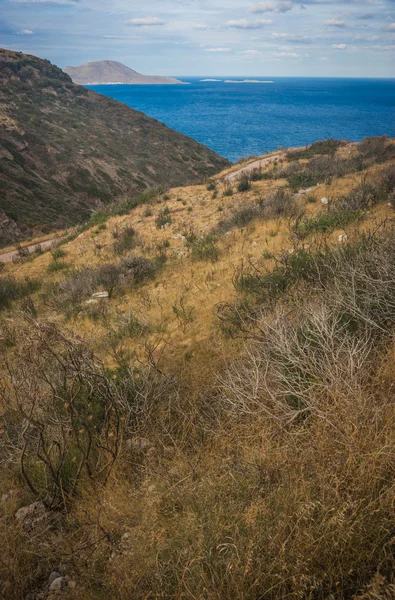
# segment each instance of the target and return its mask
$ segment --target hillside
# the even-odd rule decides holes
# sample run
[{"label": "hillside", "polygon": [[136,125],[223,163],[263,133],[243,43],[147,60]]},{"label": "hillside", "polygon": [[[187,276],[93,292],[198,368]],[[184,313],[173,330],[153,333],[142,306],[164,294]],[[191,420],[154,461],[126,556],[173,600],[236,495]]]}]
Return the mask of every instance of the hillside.
[{"label": "hillside", "polygon": [[83,65],[75,67],[73,66],[68,66],[64,68],[64,72],[70,76],[74,83],[82,85],[107,84],[114,84],[118,83],[127,84],[180,84],[184,83],[172,77],[153,76],[149,76],[141,74],[117,61],[106,60],[100,61],[89,62]]},{"label": "hillside", "polygon": [[209,149],[124,105],[72,83],[68,75],[47,61],[17,52],[0,50],[0,222],[6,224],[0,230],[0,246],[29,235],[67,226],[88,219],[94,208],[112,201],[121,194],[132,196],[149,187],[183,185],[199,181],[219,171],[230,163]]},{"label": "hillside", "polygon": [[4,549],[0,566],[0,593],[10,600],[27,597],[37,600],[166,599],[189,600],[393,600],[395,589],[394,502],[395,482],[395,139],[367,138],[358,144],[333,140],[321,141],[306,148],[283,150],[229,167],[202,184],[145,192],[131,205],[125,200],[94,214],[89,224],[77,227],[50,249],[39,248],[4,265],[0,279],[0,426],[0,546]]}]

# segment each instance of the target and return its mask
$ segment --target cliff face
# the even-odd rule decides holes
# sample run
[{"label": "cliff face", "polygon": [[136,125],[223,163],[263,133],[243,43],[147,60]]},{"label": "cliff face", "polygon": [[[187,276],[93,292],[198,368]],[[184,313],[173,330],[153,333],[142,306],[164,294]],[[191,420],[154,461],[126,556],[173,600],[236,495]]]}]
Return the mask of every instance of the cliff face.
[{"label": "cliff face", "polygon": [[89,62],[83,65],[75,67],[71,66],[65,67],[64,72],[70,76],[74,83],[81,84],[112,84],[116,83],[135,84],[182,84],[182,82],[174,78],[169,77],[151,76],[143,75],[116,61],[101,61]]},{"label": "cliff face", "polygon": [[[228,165],[228,161],[197,142],[122,104],[74,84],[68,75],[48,61],[21,53],[0,49],[0,208],[25,236],[67,226],[87,219],[93,209],[101,204],[110,202],[123,193],[136,194],[150,187],[182,185],[196,182],[216,173]],[[1,236],[0,245],[10,243]]]}]

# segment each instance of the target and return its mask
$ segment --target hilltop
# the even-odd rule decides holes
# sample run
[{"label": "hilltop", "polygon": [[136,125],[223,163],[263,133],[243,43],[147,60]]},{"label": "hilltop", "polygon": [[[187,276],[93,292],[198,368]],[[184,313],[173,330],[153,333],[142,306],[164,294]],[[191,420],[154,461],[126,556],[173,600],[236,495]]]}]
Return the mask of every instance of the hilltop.
[{"label": "hilltop", "polygon": [[94,214],[89,223],[69,231],[49,249],[39,248],[4,265],[0,282],[0,349],[4,358],[0,371],[0,495],[3,511],[0,520],[0,546],[5,549],[0,566],[0,593],[11,600],[64,598],[68,600],[134,599],[295,600],[299,598],[343,600],[391,600],[394,594],[395,328],[395,141],[383,137],[354,142],[323,140],[305,148],[279,151],[230,166],[199,185],[150,190],[129,202],[126,198]]},{"label": "hilltop", "polygon": [[16,239],[68,226],[88,219],[92,211],[123,194],[131,196],[154,186],[170,186],[194,183],[223,169],[229,162],[202,145],[131,108],[74,84],[68,75],[48,61],[32,56],[7,50],[0,51],[0,245],[11,243]]},{"label": "hilltop", "polygon": [[113,84],[119,83],[126,84],[182,84],[183,82],[171,77],[155,76],[149,76],[141,74],[117,61],[105,60],[99,61],[89,62],[80,66],[66,66],[63,71],[70,76],[74,83],[82,85]]}]

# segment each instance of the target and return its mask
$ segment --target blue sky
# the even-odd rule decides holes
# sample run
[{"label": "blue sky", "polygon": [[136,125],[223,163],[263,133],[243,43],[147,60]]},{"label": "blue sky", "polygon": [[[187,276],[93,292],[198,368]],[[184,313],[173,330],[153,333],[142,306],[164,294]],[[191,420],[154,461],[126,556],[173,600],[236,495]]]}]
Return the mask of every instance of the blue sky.
[{"label": "blue sky", "polygon": [[0,46],[30,53],[50,60],[61,67],[106,59],[117,60],[143,73],[165,75],[196,75],[388,77],[395,77],[395,0],[275,0],[260,2],[245,0],[145,0],[138,3],[132,0],[0,0]]}]

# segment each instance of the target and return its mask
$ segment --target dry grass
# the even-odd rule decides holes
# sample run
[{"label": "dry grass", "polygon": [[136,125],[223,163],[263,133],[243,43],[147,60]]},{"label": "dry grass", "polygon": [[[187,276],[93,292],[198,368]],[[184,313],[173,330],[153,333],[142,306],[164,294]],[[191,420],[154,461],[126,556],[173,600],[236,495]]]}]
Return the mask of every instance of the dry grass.
[{"label": "dry grass", "polygon": [[[64,314],[52,290],[72,285],[74,272],[48,273],[49,252],[29,262],[4,268],[18,280],[41,277],[43,289],[29,298],[35,306],[17,301],[1,315],[1,349],[5,352],[13,380],[2,371],[2,399],[0,405],[0,496],[2,504],[0,523],[0,595],[15,600],[43,589],[52,569],[60,569],[77,581],[77,588],[64,591],[69,600],[117,599],[253,600],[304,599],[317,600],[388,600],[394,596],[394,520],[395,388],[393,210],[383,202],[371,207],[362,221],[347,225],[347,246],[338,245],[339,229],[297,240],[293,224],[302,210],[310,220],[327,210],[318,202],[323,195],[335,203],[370,178],[374,180],[382,167],[372,165],[366,172],[350,175],[311,191],[316,203],[301,196],[292,201],[298,211],[262,210],[225,233],[212,237],[220,221],[235,219],[241,204],[256,207],[275,196],[284,181],[254,181],[250,191],[223,198],[221,177],[217,179],[218,198],[213,200],[207,185],[169,190],[167,201],[160,196],[124,215],[108,218],[106,228],[92,227],[64,246],[68,264],[81,273],[88,263],[94,273],[110,263],[121,269],[122,259],[113,256],[114,233],[134,227],[140,245],[124,254],[129,261],[138,256],[162,263],[153,280],[138,282],[98,304],[83,304],[97,283],[79,298],[79,311]],[[64,403],[47,411],[44,397],[59,398],[70,392],[70,373],[78,385],[78,372],[98,400],[106,386],[120,420],[119,448],[107,482],[85,470],[63,508],[28,532],[14,519],[15,510],[36,498],[22,482],[20,467],[21,442],[28,431],[30,477],[37,478],[32,431],[38,428],[27,409],[32,401],[45,428],[46,443],[62,438],[61,425],[68,427]],[[309,273],[297,276],[267,303],[259,295],[234,286],[237,272],[269,274],[301,250],[310,256]],[[244,334],[236,339],[224,336],[216,316],[218,305],[239,306],[238,323]],[[112,426],[102,435],[100,410],[92,423],[96,450],[104,440],[112,449]],[[172,224],[160,230],[154,221],[166,205]],[[56,356],[42,364],[54,344],[62,363],[55,368]],[[39,479],[44,500],[51,477],[42,478],[42,461]],[[16,385],[23,396],[24,415],[18,410]],[[90,355],[80,359],[71,349],[82,348]],[[318,252],[328,253],[331,258],[319,260]],[[53,332],[48,339],[34,332]],[[99,375],[104,386],[95,392]],[[341,147],[343,154],[355,148]]]}]

